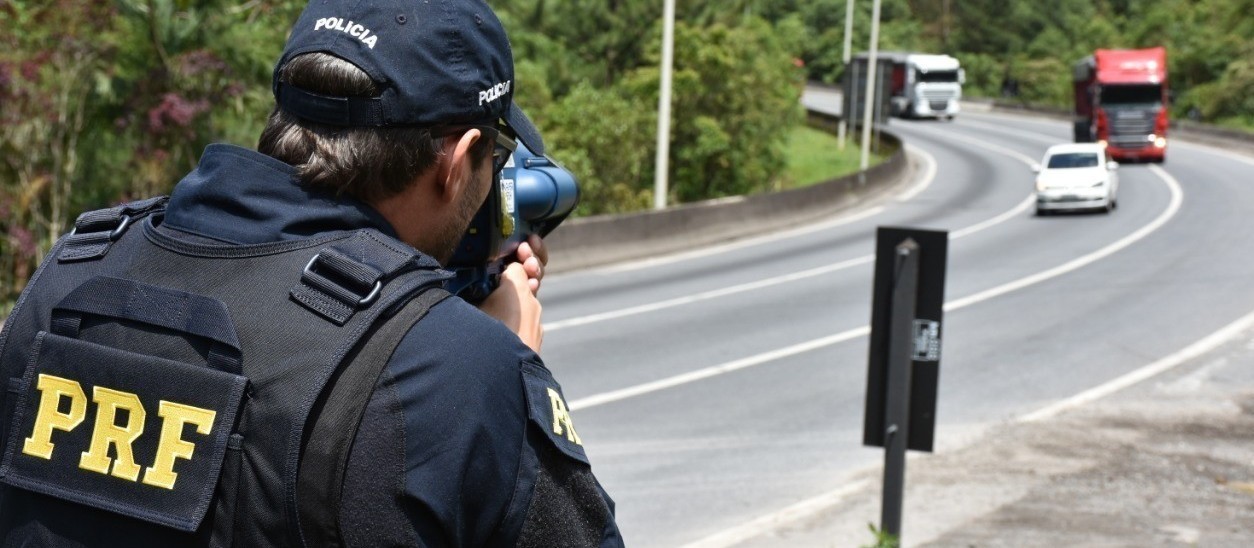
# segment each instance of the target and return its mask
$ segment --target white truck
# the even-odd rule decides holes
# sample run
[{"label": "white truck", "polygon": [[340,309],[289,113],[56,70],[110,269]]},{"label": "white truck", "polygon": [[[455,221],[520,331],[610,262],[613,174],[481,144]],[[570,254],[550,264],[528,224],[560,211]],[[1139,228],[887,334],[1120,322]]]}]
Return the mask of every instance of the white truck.
[{"label": "white truck", "polygon": [[[965,75],[957,59],[949,55],[908,52],[879,52],[876,57],[891,61],[892,70],[888,86],[890,110],[892,115],[905,118],[921,117],[951,119],[958,113]],[[865,70],[868,54],[860,52],[852,61]]]}]

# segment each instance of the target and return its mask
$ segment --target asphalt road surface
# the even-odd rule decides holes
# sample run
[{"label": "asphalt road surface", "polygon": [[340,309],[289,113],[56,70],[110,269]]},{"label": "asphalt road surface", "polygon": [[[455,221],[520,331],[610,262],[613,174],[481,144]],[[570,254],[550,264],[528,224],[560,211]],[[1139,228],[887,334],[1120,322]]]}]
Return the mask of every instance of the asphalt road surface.
[{"label": "asphalt road surface", "polygon": [[[730,530],[747,535],[768,530],[782,509],[836,500],[882,461],[882,451],[861,446],[875,228],[882,225],[949,230],[950,240],[936,440],[938,453],[960,450],[996,424],[1084,404],[1073,397],[1172,355],[1254,312],[1254,255],[1248,253],[1250,219],[1254,212],[1253,159],[1232,152],[1172,141],[1164,165],[1123,165],[1116,212],[1033,216],[1030,167],[1049,145],[1069,141],[1068,123],[969,111],[952,122],[892,121],[890,127],[910,146],[914,176],[893,199],[790,232],[617,267],[555,275],[545,280],[545,359],[563,385],[577,427],[599,478],[618,505],[618,521],[629,546],[720,545]],[[824,97],[810,94],[809,105],[824,107]]]}]

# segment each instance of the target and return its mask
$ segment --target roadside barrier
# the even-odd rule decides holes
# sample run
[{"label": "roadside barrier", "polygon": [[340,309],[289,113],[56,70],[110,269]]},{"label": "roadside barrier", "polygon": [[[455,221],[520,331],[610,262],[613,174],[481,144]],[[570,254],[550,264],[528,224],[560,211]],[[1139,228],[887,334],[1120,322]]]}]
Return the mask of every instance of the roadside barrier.
[{"label": "roadside barrier", "polygon": [[[551,254],[547,272],[566,271],[696,249],[708,245],[757,235],[814,222],[855,206],[907,176],[908,164],[900,138],[888,131],[880,131],[880,146],[893,151],[887,160],[866,170],[803,188],[682,204],[662,210],[575,218],[566,221],[545,240]],[[834,133],[838,117],[809,110],[808,123],[813,127]]]}]

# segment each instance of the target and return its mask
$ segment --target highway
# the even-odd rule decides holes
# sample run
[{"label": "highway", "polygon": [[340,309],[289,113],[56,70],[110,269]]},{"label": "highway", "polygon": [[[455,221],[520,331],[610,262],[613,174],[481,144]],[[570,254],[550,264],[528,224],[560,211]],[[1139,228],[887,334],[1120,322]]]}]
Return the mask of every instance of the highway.
[{"label": "highway", "polygon": [[[914,164],[913,181],[892,200],[791,231],[633,264],[554,275],[544,281],[545,360],[561,383],[594,470],[617,504],[619,525],[629,546],[720,546],[768,531],[786,509],[817,508],[855,487],[854,475],[882,463],[882,451],[861,446],[875,227],[900,226],[948,230],[950,242],[936,440],[938,452],[976,442],[987,427],[1066,407],[1072,397],[1180,351],[1254,312],[1254,254],[1247,253],[1248,227],[1254,212],[1253,158],[1232,152],[1172,140],[1163,165],[1121,165],[1118,209],[1110,214],[1032,215],[1030,167],[1049,145],[1070,140],[1067,122],[966,111],[953,122],[891,120],[889,127],[907,142]],[[833,107],[814,92],[806,98],[812,109]],[[870,534],[841,545],[870,542]]]}]

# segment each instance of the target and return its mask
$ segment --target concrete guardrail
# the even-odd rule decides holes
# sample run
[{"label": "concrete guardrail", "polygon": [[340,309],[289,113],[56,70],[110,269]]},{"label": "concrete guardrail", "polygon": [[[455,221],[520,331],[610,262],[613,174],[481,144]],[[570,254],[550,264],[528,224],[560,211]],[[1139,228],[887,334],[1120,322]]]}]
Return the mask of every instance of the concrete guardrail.
[{"label": "concrete guardrail", "polygon": [[[566,271],[699,248],[708,245],[756,235],[813,221],[858,204],[869,195],[881,191],[908,174],[908,163],[900,139],[889,131],[882,131],[882,146],[893,147],[894,151],[888,160],[861,173],[853,174],[806,188],[684,204],[663,210],[578,218],[567,221],[546,240],[550,250],[549,272]],[[1172,120],[1170,137],[1224,147],[1254,154],[1254,133],[1186,121]],[[1028,105],[1016,102],[976,98],[964,100],[964,110],[1026,113],[1070,121],[1071,113],[1066,109]],[[810,110],[807,115],[809,125],[834,132],[838,116]]]},{"label": "concrete guardrail", "polygon": [[[545,240],[550,251],[549,272],[566,271],[699,248],[707,245],[758,235],[815,221],[856,205],[907,176],[908,162],[900,138],[888,131],[880,131],[880,145],[893,151],[887,160],[869,168],[866,172],[852,174],[804,188],[683,204],[662,210],[575,218],[565,222]],[[810,111],[808,121],[809,125],[835,133],[836,116]]]},{"label": "concrete guardrail", "polygon": [[[1168,136],[1169,140],[1178,138],[1184,140],[1240,150],[1254,153],[1254,132],[1245,131],[1186,120],[1178,120],[1172,119],[1170,123]],[[1020,103],[1020,102],[997,99],[968,98],[963,100],[964,109],[1012,113],[1025,113],[1068,121],[1072,120],[1072,113],[1069,109]]]}]

